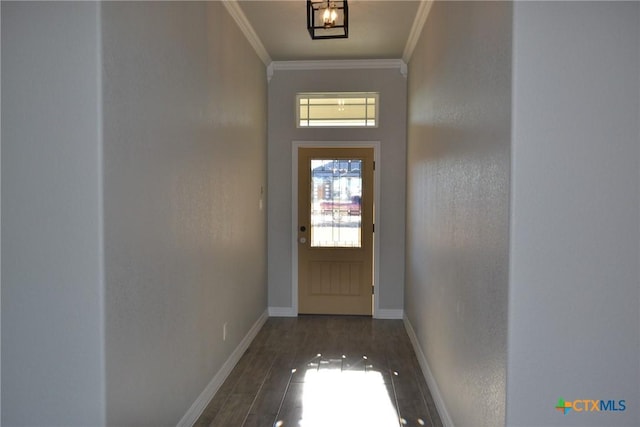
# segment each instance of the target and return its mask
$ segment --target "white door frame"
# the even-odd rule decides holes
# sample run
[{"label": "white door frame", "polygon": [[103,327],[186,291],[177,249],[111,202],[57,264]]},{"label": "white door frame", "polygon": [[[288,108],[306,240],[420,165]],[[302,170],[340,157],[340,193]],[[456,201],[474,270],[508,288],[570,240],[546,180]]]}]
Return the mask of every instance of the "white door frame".
[{"label": "white door frame", "polygon": [[292,304],[292,311],[297,317],[298,311],[298,209],[298,149],[304,147],[331,148],[339,147],[352,148],[373,148],[375,165],[374,174],[374,220],[375,226],[373,254],[373,261],[374,265],[373,278],[375,289],[373,313],[373,317],[376,318],[379,311],[379,297],[380,293],[379,268],[379,258],[380,250],[379,239],[377,239],[377,232],[381,229],[380,202],[380,141],[292,141],[292,221],[291,228],[292,268],[292,282],[291,286]]}]

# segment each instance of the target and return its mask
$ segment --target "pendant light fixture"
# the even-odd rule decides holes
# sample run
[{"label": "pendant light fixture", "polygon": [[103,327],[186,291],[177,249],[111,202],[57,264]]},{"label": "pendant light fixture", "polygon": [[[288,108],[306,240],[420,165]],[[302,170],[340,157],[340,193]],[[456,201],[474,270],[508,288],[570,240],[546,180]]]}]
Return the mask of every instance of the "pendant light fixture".
[{"label": "pendant light fixture", "polygon": [[307,28],[312,39],[325,39],[348,38],[348,7],[347,0],[334,1],[330,0],[322,1],[317,1],[307,0]]}]

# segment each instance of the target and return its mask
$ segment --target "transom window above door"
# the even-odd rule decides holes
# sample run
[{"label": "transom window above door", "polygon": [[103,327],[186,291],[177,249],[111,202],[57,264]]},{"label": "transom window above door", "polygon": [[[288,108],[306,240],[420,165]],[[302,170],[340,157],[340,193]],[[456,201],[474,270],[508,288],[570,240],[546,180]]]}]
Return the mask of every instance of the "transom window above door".
[{"label": "transom window above door", "polygon": [[378,114],[379,94],[372,92],[333,92],[331,93],[297,93],[297,104],[296,113],[297,127],[301,128],[310,127],[378,127]]}]

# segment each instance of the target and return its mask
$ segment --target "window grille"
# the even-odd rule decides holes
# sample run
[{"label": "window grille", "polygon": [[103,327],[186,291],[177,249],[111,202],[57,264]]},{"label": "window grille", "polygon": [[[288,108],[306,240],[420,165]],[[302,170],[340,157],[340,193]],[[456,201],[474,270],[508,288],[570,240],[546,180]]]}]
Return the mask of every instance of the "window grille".
[{"label": "window grille", "polygon": [[378,127],[378,113],[379,93],[361,93],[347,92],[345,93],[301,93],[297,95],[297,127]]}]

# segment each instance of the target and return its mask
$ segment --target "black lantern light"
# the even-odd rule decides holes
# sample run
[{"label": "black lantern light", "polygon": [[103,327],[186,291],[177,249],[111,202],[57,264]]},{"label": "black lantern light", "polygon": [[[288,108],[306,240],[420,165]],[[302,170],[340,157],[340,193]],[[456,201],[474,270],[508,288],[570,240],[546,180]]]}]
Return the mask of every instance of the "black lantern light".
[{"label": "black lantern light", "polygon": [[318,1],[307,0],[307,27],[312,39],[323,39],[348,38],[348,7],[347,0],[333,1],[332,0]]}]

